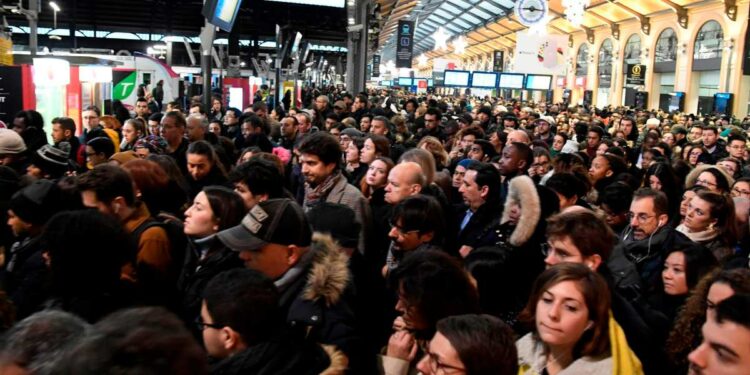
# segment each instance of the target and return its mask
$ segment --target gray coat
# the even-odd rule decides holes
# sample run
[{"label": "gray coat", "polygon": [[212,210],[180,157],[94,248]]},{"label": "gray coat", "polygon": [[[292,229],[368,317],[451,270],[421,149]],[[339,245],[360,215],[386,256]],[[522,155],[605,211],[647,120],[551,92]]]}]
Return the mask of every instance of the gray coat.
[{"label": "gray coat", "polygon": [[[361,224],[358,250],[364,255],[368,228],[370,228],[372,219],[368,200],[363,195],[359,189],[348,183],[346,179],[342,175],[331,189],[325,198],[325,202],[340,204],[350,207],[354,211],[356,220]],[[311,207],[309,206],[306,197],[303,206],[306,213]],[[306,196],[310,188],[306,186],[305,190]]]}]

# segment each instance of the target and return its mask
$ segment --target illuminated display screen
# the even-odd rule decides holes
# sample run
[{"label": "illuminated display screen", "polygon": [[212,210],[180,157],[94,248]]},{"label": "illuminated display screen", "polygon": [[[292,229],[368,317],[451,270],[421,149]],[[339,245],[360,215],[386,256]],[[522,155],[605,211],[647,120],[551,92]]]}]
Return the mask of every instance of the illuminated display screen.
[{"label": "illuminated display screen", "polygon": [[522,89],[524,81],[524,74],[513,74],[501,73],[499,81],[499,87],[506,89]]},{"label": "illuminated display screen", "polygon": [[446,70],[444,77],[444,85],[448,86],[469,87],[470,72],[464,71]]},{"label": "illuminated display screen", "polygon": [[526,78],[526,83],[525,88],[529,90],[549,90],[551,86],[551,81],[552,77],[548,75],[537,75],[529,74]]},{"label": "illuminated display screen", "polygon": [[472,87],[481,88],[495,88],[497,85],[497,79],[498,81],[497,73],[485,72],[473,72],[472,75]]}]

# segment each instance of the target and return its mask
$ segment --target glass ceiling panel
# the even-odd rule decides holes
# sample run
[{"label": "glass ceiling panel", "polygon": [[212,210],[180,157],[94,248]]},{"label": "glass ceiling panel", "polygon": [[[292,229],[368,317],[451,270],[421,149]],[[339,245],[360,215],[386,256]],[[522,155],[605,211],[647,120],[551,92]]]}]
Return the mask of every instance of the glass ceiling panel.
[{"label": "glass ceiling panel", "polygon": [[461,13],[462,11],[462,9],[460,9],[447,2],[446,2],[442,4],[441,5],[440,10],[445,10],[455,15],[457,15]]},{"label": "glass ceiling panel", "polygon": [[473,25],[475,25],[480,23],[483,21],[468,13],[465,13],[461,15],[460,18],[465,20],[469,22]]},{"label": "glass ceiling panel", "polygon": [[489,14],[483,11],[479,8],[473,7],[475,8],[470,9],[470,12],[475,15],[484,20],[488,20],[492,18],[493,17]]},{"label": "glass ceiling panel", "polygon": [[449,0],[450,3],[452,3],[461,8],[464,9],[470,8],[473,5],[462,0]]},{"label": "glass ceiling panel", "polygon": [[458,27],[454,24],[449,23],[444,26],[452,35],[462,34],[464,31],[465,30]]},{"label": "glass ceiling panel", "polygon": [[514,7],[515,3],[514,1],[508,0],[492,0],[495,2],[507,8],[513,9],[512,8]]},{"label": "glass ceiling panel", "polygon": [[458,15],[449,13],[442,9],[439,9],[435,11],[432,16],[438,16],[444,19],[449,20],[457,16]]},{"label": "glass ceiling panel", "polygon": [[460,26],[464,29],[470,28],[473,25],[459,18],[456,19],[454,19],[453,22]]},{"label": "glass ceiling panel", "polygon": [[499,15],[504,14],[503,10],[495,5],[489,2],[486,1],[479,4],[478,3],[478,7],[480,7],[483,9],[488,11],[493,14]]}]

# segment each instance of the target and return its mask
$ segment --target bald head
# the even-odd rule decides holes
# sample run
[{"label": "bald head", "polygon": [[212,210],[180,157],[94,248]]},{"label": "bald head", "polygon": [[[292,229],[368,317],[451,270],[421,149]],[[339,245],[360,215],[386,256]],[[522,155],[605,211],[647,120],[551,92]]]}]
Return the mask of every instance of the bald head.
[{"label": "bald head", "polygon": [[521,130],[514,130],[509,133],[507,139],[506,145],[509,145],[514,142],[523,143],[527,145],[531,144],[531,140],[529,136],[525,131]]},{"label": "bald head", "polygon": [[389,204],[394,205],[406,198],[420,193],[423,185],[425,184],[425,178],[421,166],[414,162],[402,162],[394,167],[390,172],[388,178],[388,182],[385,188],[385,199]]}]

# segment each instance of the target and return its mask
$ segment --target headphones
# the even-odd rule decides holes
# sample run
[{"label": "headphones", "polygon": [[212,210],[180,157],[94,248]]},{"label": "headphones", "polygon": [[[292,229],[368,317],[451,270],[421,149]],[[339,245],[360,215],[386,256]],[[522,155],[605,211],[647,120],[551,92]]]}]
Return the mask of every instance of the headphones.
[{"label": "headphones", "polygon": [[667,224],[666,219],[664,219],[660,218],[658,221],[657,228],[660,228]]}]

